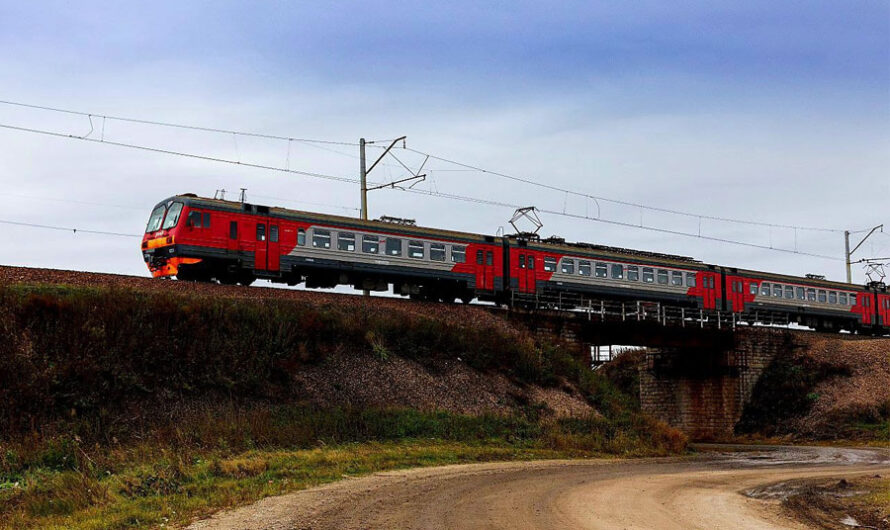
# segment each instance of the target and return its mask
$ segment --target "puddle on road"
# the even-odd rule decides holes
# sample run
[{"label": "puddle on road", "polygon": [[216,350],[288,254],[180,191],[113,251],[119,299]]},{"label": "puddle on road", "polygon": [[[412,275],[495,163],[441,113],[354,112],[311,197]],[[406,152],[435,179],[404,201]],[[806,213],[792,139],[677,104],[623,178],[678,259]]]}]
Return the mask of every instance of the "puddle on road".
[{"label": "puddle on road", "polygon": [[732,465],[740,467],[749,467],[792,465],[850,465],[863,464],[890,465],[890,450],[878,448],[843,448],[821,447],[787,447],[771,446],[760,448],[736,448],[741,450],[721,451],[719,446],[708,446],[702,448],[721,458],[729,461]]}]

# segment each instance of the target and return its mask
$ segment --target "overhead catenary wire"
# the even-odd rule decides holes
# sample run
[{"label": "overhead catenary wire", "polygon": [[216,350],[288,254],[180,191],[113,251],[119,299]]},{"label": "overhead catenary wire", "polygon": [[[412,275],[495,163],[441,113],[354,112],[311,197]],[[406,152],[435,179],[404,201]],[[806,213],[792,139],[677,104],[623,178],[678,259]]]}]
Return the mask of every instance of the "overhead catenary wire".
[{"label": "overhead catenary wire", "polygon": [[[203,160],[274,171],[353,184],[359,184],[359,179],[290,169],[189,153],[93,138],[82,136],[0,123],[0,128],[84,141]],[[740,241],[650,226],[581,215],[555,210],[539,209],[539,211],[554,215],[656,232],[761,249],[838,261],[843,261],[831,256]],[[522,205],[435,191],[391,186],[404,192],[501,207],[518,208]],[[803,227],[794,227],[790,225],[771,225],[767,223],[759,223],[764,226],[779,226],[787,228],[806,229]],[[709,216],[687,214],[693,217],[722,220]],[[384,183],[377,183],[368,181],[368,185],[389,186]],[[566,192],[568,191],[542,184],[542,186]],[[634,203],[623,203],[630,205],[651,209]],[[830,229],[812,229],[819,231],[834,231]],[[422,155],[434,157],[418,151]],[[582,195],[577,192],[569,192]]]},{"label": "overhead catenary wire", "polygon": [[487,169],[411,148],[406,148],[406,150],[422,156],[427,156],[432,159],[462,167],[469,170],[492,175],[514,181],[591,200],[600,201],[646,210],[693,218],[756,226],[823,232],[844,233],[843,229],[790,225],[732,218],[689,212],[673,209],[647,205],[639,203],[614,199],[565,188],[541,182],[527,178]]},{"label": "overhead catenary wire", "polygon": [[0,224],[43,229],[71,232],[75,235],[79,233],[120,237],[142,238],[142,234],[135,234],[123,233],[90,229],[83,229],[71,227],[64,227],[52,225],[15,221],[0,219]]},{"label": "overhead catenary wire", "polygon": [[233,135],[295,142],[321,144],[349,146],[358,146],[358,142],[350,142],[291,137],[261,133],[250,132],[227,129],[181,124],[159,121],[99,114],[47,106],[4,100],[0,100],[0,104],[80,116],[115,121],[158,126],[182,129]]}]

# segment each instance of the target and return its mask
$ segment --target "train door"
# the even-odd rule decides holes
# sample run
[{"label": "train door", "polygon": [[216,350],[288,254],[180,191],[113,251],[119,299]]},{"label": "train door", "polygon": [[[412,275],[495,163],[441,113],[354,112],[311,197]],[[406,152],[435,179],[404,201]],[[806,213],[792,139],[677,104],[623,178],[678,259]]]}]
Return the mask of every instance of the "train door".
[{"label": "train door", "polygon": [[526,264],[525,275],[526,281],[526,292],[532,294],[536,293],[536,270],[540,264],[536,259],[535,255],[531,253],[526,255]]},{"label": "train door", "polygon": [[279,230],[278,222],[270,221],[268,229],[267,254],[267,270],[274,272],[278,272],[280,268],[280,253]]},{"label": "train door", "polygon": [[726,276],[727,296],[731,307],[727,308],[735,312],[743,312],[745,305],[744,283],[742,278],[734,276]]},{"label": "train door", "polygon": [[259,271],[263,271],[267,270],[268,250],[268,223],[264,220],[258,220],[256,224],[255,241],[255,269]]},{"label": "train door", "polygon": [[703,298],[703,309],[717,309],[717,289],[716,274],[712,273],[700,273],[701,290]]},{"label": "train door", "polygon": [[494,286],[494,252],[490,250],[477,249],[476,254],[477,276],[476,288],[482,290],[493,290]]},{"label": "train door", "polygon": [[520,293],[529,293],[534,294],[536,290],[536,281],[535,272],[539,264],[536,261],[534,254],[522,252],[518,254],[518,287]]}]

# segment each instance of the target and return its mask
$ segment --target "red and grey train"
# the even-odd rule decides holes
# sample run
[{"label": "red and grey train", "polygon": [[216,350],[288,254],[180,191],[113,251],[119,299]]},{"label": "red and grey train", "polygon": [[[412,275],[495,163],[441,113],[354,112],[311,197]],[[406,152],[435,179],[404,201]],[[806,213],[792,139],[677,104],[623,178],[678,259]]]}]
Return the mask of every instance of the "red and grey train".
[{"label": "red and grey train", "polygon": [[519,236],[491,236],[421,227],[408,223],[351,218],[207,198],[186,194],[167,198],[153,208],[142,243],[143,258],[154,277],[248,285],[257,279],[318,288],[351,285],[357,289],[385,291],[427,300],[468,302],[474,299],[515,304],[556,297],[570,301],[573,296],[611,300],[634,300],[736,314],[739,320],[758,321],[761,315],[782,315],[792,322],[820,329],[880,333],[890,333],[890,291],[880,282],[862,286],[706,264],[690,258],[587,244],[571,244],[555,238],[544,240]]}]

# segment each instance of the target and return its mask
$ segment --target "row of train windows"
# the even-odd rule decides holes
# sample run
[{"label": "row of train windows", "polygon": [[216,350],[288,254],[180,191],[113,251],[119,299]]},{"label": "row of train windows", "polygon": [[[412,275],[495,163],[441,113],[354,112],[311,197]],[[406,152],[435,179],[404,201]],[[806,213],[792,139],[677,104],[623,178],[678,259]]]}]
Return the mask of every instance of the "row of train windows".
[{"label": "row of train windows", "polygon": [[[447,247],[450,247],[451,261],[455,263],[464,263],[466,259],[466,247],[458,245],[447,245],[443,243],[428,243],[416,240],[407,240],[408,258],[423,259],[428,256],[429,260],[442,262],[446,261],[446,255]],[[336,250],[354,252],[357,244],[356,234],[348,232],[333,232],[329,230],[312,229],[311,245],[315,248],[330,249],[336,237]],[[375,235],[361,235],[361,252],[372,254],[380,254],[382,245],[383,254],[390,256],[402,256],[404,240],[394,237],[381,238]],[[297,245],[305,246],[308,240],[305,229],[298,229]]]},{"label": "row of train windows", "polygon": [[[696,278],[694,273],[650,268],[633,265],[611,264],[563,258],[560,265],[560,271],[565,274],[575,274],[576,268],[579,275],[633,281],[641,281],[645,283],[656,283],[662,285],[696,287]],[[556,258],[544,257],[544,271],[556,272]],[[533,257],[529,256],[530,263]]]},{"label": "row of train windows", "polygon": [[[856,295],[823,290],[818,290],[814,288],[795,287],[786,285],[772,284],[764,282],[759,285],[752,283],[750,286],[750,295],[770,296],[775,298],[792,299],[812,301],[817,301],[821,303],[826,303],[846,305],[856,305]],[[738,292],[742,292],[740,287]]]}]

